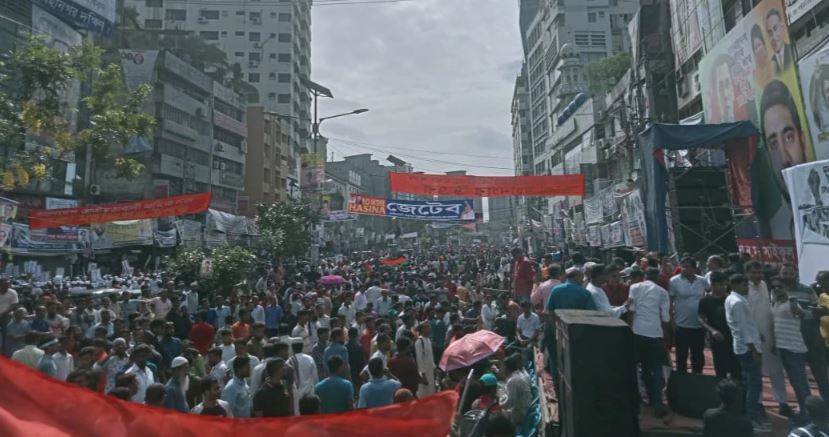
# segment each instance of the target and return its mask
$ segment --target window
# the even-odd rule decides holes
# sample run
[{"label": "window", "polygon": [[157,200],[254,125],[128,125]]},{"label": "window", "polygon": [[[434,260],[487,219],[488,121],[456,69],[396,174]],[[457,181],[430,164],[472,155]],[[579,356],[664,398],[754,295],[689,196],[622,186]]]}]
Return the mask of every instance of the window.
[{"label": "window", "polygon": [[244,52],[235,52],[235,56],[238,57],[244,57]]},{"label": "window", "polygon": [[217,31],[202,31],[201,30],[200,35],[203,39],[210,41],[215,41],[219,39],[219,32]]},{"label": "window", "polygon": [[225,10],[223,10],[222,9],[221,14],[223,17],[227,17],[229,15],[229,11]]},{"label": "window", "polygon": [[270,53],[269,56],[270,59],[276,59],[276,54],[274,53]]},{"label": "window", "polygon": [[276,80],[276,73],[272,72],[270,73],[269,74],[269,80]]},{"label": "window", "polygon": [[250,12],[250,16],[249,14],[250,20],[254,23],[261,23],[262,18],[261,13],[262,12]]},{"label": "window", "polygon": [[605,12],[603,11],[599,11],[598,13],[598,17],[600,18],[604,18],[605,16]]},{"label": "window", "polygon": [[238,16],[245,16],[245,11],[243,10],[238,10],[234,13]]},{"label": "window", "polygon": [[235,34],[235,36],[243,36],[241,37],[245,36],[245,32],[241,31],[236,31]]},{"label": "window", "polygon": [[279,13],[278,17],[278,21],[283,22],[290,22],[292,18],[292,15],[289,13]]},{"label": "window", "polygon": [[268,99],[271,100],[275,100],[276,98],[276,94],[275,92],[272,92],[268,93]]},{"label": "window", "polygon": [[163,0],[146,0],[145,5],[146,3],[146,7],[163,7]]},{"label": "window", "polygon": [[258,73],[249,73],[248,76],[248,82],[253,83],[258,83],[260,80],[260,74]]},{"label": "window", "polygon": [[589,24],[590,23],[595,23],[596,21],[596,13],[594,12],[589,12],[587,15]]},{"label": "window", "polygon": [[186,10],[180,9],[167,9],[165,12],[165,19],[167,20],[182,21],[186,20]]},{"label": "window", "polygon": [[291,80],[291,75],[287,73],[280,73],[278,76],[278,82],[283,83],[289,83]]},{"label": "window", "polygon": [[270,18],[277,18],[277,13],[275,12],[271,12],[270,14]]},{"label": "window", "polygon": [[217,10],[204,10],[200,13],[202,14],[201,16],[206,19],[217,20],[219,19],[219,11]]},{"label": "window", "polygon": [[289,94],[279,94],[277,97],[277,102],[280,103],[290,103],[291,99],[291,95]]},{"label": "window", "polygon": [[292,40],[292,35],[287,33],[280,33],[278,36],[278,41],[281,42],[291,42]]},{"label": "window", "polygon": [[221,36],[223,37],[227,37],[228,33],[225,31],[221,31]]},{"label": "window", "polygon": [[260,33],[258,32],[250,32],[249,35],[249,41],[253,42],[257,42],[260,41]]},{"label": "window", "polygon": [[276,38],[276,33],[270,33],[269,36],[270,39],[272,39]]},{"label": "window", "polygon": [[249,52],[248,55],[250,61],[254,61],[258,62],[261,61],[261,54],[258,52]]},{"label": "window", "polygon": [[278,61],[281,62],[291,62],[291,54],[289,53],[280,53],[278,56]]},{"label": "window", "polygon": [[144,27],[147,29],[162,29],[162,20],[156,19],[145,19],[144,22]]}]

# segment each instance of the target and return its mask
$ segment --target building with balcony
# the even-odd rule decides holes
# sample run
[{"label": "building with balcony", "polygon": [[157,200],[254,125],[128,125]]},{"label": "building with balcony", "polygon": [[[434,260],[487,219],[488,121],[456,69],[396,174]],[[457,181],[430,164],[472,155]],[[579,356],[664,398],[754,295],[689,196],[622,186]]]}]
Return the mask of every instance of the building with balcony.
[{"label": "building with balcony", "polygon": [[267,205],[289,199],[288,170],[288,156],[290,145],[290,126],[289,121],[281,117],[273,116],[261,106],[248,106],[247,111],[247,127],[248,135],[247,139],[246,170],[244,177],[245,187],[244,194],[246,201],[240,204],[245,206],[244,210],[240,209],[240,213],[251,217],[256,214],[256,206],[261,203]]},{"label": "building with balcony", "polygon": [[243,74],[243,79],[256,89],[245,96],[247,103],[289,117],[290,165],[288,178],[293,185],[299,185],[299,155],[310,149],[311,127],[310,96],[305,84],[310,78],[311,0],[269,1],[230,0],[219,2],[194,2],[183,0],[126,0],[125,5],[135,7],[142,30],[164,32],[190,32],[218,46],[225,52],[229,64],[238,64]]}]

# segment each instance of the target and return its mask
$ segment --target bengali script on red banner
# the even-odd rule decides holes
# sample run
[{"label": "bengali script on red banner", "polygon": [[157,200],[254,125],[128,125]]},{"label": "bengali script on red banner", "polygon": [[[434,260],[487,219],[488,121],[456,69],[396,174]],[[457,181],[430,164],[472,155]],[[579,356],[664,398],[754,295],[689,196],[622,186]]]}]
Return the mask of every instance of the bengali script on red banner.
[{"label": "bengali script on red banner", "polygon": [[580,174],[540,176],[482,176],[438,175],[411,173],[400,173],[390,172],[389,177],[392,192],[425,195],[480,197],[530,196],[584,196],[584,176]]},{"label": "bengali script on red banner", "polygon": [[84,206],[72,208],[46,210],[42,209],[33,209],[30,213],[29,222],[30,229],[52,228],[62,226],[72,226],[119,221],[155,218],[194,214],[206,211],[209,207],[212,196],[210,192],[176,196],[158,199]]}]

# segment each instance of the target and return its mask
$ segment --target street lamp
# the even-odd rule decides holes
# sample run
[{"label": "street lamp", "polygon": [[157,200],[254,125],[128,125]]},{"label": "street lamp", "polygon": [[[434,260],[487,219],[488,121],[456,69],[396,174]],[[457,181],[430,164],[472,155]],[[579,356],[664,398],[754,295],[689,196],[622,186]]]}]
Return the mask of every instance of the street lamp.
[{"label": "street lamp", "polygon": [[[350,112],[338,114],[326,117],[319,118],[318,120],[313,123],[313,153],[319,153],[318,148],[318,140],[320,136],[320,125],[326,120],[352,115],[356,115],[364,113],[370,110],[366,108],[360,108],[354,110]],[[316,109],[315,111],[315,118],[316,116]]]}]

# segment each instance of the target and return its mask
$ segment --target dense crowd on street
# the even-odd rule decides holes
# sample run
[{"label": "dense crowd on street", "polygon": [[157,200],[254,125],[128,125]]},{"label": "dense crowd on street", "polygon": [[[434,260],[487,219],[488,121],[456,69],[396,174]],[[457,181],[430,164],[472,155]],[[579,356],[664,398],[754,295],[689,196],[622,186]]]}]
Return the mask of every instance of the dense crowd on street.
[{"label": "dense crowd on street", "polygon": [[[791,419],[793,436],[829,435],[825,398],[829,393],[826,352],[829,345],[829,272],[819,272],[813,285],[800,284],[796,265],[768,266],[738,254],[709,257],[703,267],[692,257],[671,258],[658,253],[641,252],[627,261],[617,257],[604,264],[575,252],[565,255],[556,249],[535,260],[520,250],[469,248],[408,254],[404,263],[387,263],[379,253],[325,259],[318,265],[287,263],[261,269],[257,279],[228,290],[209,289],[200,280],[186,285],[174,272],[112,276],[109,294],[67,293],[67,287],[49,283],[36,286],[21,279],[0,278],[0,316],[4,318],[3,352],[14,360],[58,379],[125,400],[196,414],[232,417],[271,417],[335,413],[410,401],[445,389],[465,393],[458,411],[481,410],[489,412],[487,435],[514,435],[529,413],[532,381],[524,369],[535,345],[546,352],[546,366],[559,390],[553,312],[566,309],[596,310],[629,323],[633,333],[642,395],[658,418],[671,417],[662,397],[669,372],[702,373],[709,355],[712,359],[722,407],[706,412],[704,436],[747,436],[770,427],[762,404],[762,375],[768,376],[779,413]],[[507,337],[506,348],[466,368],[443,372],[438,365],[446,347],[483,328]],[[787,383],[796,394],[797,406],[788,404]],[[810,378],[819,390],[810,391]]]}]

